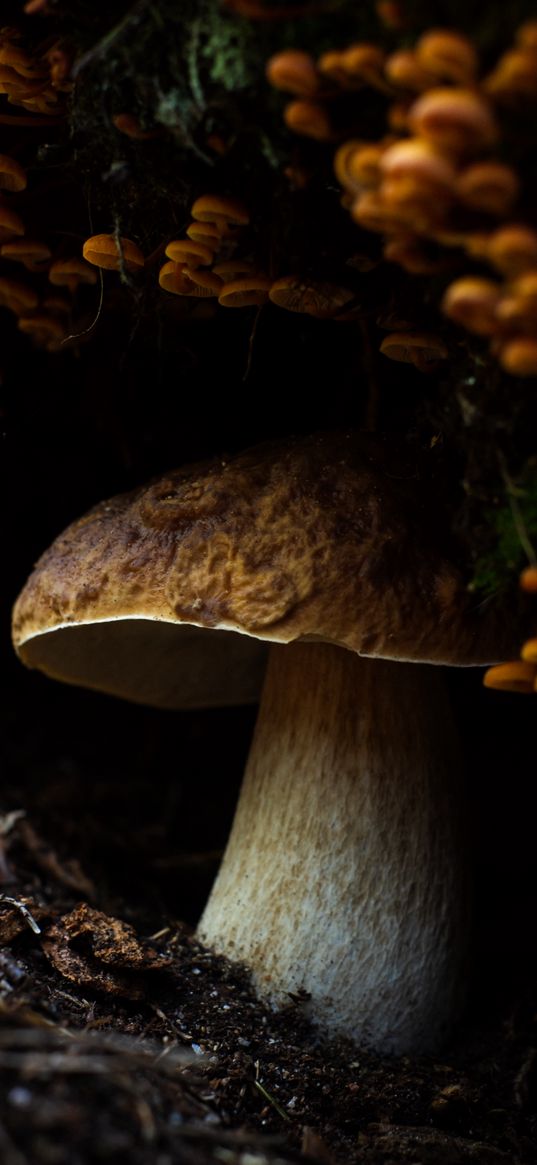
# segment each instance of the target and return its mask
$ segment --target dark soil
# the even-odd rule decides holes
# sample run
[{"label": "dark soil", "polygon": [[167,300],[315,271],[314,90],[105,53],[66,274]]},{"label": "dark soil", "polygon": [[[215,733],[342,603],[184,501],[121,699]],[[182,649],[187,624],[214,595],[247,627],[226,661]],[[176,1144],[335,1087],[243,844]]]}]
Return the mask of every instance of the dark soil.
[{"label": "dark soil", "polygon": [[[255,710],[164,714],[62,686],[24,672],[16,662],[10,669],[1,825],[0,984],[1,1159],[4,1165],[60,1165],[107,1161],[165,1165],[177,1163],[371,1162],[380,1165],[531,1164],[537,1160],[537,1002],[532,914],[532,826],[499,801],[497,774],[510,749],[516,764],[529,744],[528,701],[503,695],[495,698],[500,731],[491,723],[490,694],[482,694],[479,677],[447,673],[473,773],[469,783],[469,812],[476,843],[475,955],[466,1012],[448,1045],[435,1057],[380,1058],[342,1038],[326,1041],[315,1029],[306,1001],[294,996],[282,1010],[272,1011],[259,1004],[243,971],[214,956],[197,943],[192,932],[224,845]],[[485,777],[490,791],[487,809],[482,808]],[[505,850],[497,839],[503,827]]]}]

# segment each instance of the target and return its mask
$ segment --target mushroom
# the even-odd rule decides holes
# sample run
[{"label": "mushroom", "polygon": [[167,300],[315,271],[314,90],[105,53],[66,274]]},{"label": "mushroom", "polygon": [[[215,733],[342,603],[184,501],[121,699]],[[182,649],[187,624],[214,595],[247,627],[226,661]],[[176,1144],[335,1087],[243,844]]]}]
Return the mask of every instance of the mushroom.
[{"label": "mushroom", "polygon": [[60,680],[160,707],[222,706],[257,700],[268,644],[269,658],[256,728],[228,848],[196,933],[209,947],[249,966],[260,995],[276,1005],[303,989],[314,1021],[326,1032],[343,1032],[382,1051],[421,1051],[437,1047],[461,1002],[468,929],[459,791],[461,763],[438,664],[488,664],[513,654],[512,626],[469,600],[457,568],[443,553],[438,513],[416,476],[384,440],[368,434],[335,434],[290,439],[173,471],[143,487],[100,504],[61,534],[39,561],[13,608],[13,639],[22,662]]}]

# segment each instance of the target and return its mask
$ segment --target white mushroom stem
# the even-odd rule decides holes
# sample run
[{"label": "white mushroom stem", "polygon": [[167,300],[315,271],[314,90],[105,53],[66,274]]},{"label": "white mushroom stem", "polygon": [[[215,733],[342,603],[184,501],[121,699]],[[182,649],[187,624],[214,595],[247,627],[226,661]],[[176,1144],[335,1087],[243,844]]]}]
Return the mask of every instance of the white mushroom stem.
[{"label": "white mushroom stem", "polygon": [[444,1036],[460,1006],[468,926],[460,810],[461,767],[450,711],[436,667],[363,658],[336,646],[302,643],[272,649],[257,725],[230,837],[220,870],[197,930],[203,943],[250,968],[259,993],[274,1004],[289,1002],[289,994],[304,990],[312,997],[307,1010],[326,1032],[341,1032],[382,1052],[432,1051]]}]

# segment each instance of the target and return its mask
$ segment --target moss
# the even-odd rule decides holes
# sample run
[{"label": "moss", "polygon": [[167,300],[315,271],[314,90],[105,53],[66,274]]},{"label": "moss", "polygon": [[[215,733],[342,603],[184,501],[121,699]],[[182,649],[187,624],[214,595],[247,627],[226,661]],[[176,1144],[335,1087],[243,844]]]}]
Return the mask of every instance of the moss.
[{"label": "moss", "polygon": [[478,559],[473,580],[470,589],[485,596],[492,596],[512,585],[514,574],[518,574],[528,563],[528,559],[535,560],[537,548],[537,457],[529,461],[515,483],[506,480],[504,499],[498,509],[489,511],[487,524],[495,539],[489,550]]}]

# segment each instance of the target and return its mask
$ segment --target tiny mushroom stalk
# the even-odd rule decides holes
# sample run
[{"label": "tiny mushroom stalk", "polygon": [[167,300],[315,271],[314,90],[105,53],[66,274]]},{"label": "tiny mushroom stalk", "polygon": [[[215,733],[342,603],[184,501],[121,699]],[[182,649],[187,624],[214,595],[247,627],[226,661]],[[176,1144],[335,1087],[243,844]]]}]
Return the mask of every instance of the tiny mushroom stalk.
[{"label": "tiny mushroom stalk", "polygon": [[438,520],[416,473],[403,472],[387,441],[364,434],[339,433],[289,440],[174,471],[146,486],[101,504],[70,526],[41,558],[14,607],[13,640],[23,662],[58,679],[160,707],[209,707],[257,700],[270,646],[258,720],[229,843],[197,933],[211,948],[249,966],[260,994],[276,1005],[298,991],[307,993],[309,1013],[326,1033],[342,1032],[381,1051],[416,1052],[437,1048],[461,1004],[469,932],[461,804],[461,759],[437,664],[485,664],[512,655],[517,631],[469,600],[457,569],[446,554]]}]

